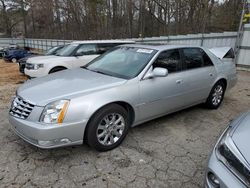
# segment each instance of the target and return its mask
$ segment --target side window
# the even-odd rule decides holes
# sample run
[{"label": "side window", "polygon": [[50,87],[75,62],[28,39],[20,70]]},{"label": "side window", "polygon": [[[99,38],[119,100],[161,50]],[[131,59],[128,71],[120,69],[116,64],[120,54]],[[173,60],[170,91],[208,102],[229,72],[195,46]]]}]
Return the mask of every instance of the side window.
[{"label": "side window", "polygon": [[92,55],[97,54],[96,45],[94,44],[84,44],[79,47],[81,48],[78,48],[75,54],[80,56],[83,55]]},{"label": "side window", "polygon": [[156,60],[153,65],[153,68],[157,67],[166,68],[167,68],[169,73],[176,72],[180,70],[180,63],[181,63],[179,51],[178,49],[174,49],[172,50],[168,50],[161,53],[160,54]]},{"label": "side window", "polygon": [[204,52],[201,48],[200,50],[202,54],[204,65],[205,66],[213,66],[213,64],[210,58],[206,53],[207,52]]},{"label": "side window", "polygon": [[202,67],[203,62],[202,55],[199,48],[185,48],[184,50],[183,48],[184,67],[187,69],[191,69],[198,68]]},{"label": "side window", "polygon": [[234,52],[235,51],[231,48],[223,58],[230,58],[234,59],[235,57]]}]

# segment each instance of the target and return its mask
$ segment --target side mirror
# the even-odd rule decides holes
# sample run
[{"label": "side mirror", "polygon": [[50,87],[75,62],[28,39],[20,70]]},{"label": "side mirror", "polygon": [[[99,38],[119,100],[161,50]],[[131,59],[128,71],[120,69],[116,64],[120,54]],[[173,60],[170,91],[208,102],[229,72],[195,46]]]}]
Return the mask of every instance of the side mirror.
[{"label": "side mirror", "polygon": [[168,74],[168,70],[165,68],[155,67],[157,68],[152,69],[154,70],[149,70],[147,74],[145,75],[144,79],[150,79],[156,77],[166,77]]}]

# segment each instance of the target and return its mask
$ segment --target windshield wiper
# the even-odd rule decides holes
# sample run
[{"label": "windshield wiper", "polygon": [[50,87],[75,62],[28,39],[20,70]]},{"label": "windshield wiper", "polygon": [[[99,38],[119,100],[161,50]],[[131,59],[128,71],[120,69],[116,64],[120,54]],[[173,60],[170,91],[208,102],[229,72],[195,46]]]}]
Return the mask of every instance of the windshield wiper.
[{"label": "windshield wiper", "polygon": [[79,67],[87,70],[89,70],[87,67],[83,66]]},{"label": "windshield wiper", "polygon": [[98,73],[105,75],[109,75],[110,77],[110,75],[106,73],[99,70],[91,69],[89,69],[85,68],[88,70]]}]

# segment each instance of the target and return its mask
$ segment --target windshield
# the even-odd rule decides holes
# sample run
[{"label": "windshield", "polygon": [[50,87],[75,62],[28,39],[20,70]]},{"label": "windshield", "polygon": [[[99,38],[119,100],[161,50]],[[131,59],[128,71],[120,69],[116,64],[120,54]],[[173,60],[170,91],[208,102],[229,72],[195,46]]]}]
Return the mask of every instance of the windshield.
[{"label": "windshield", "polygon": [[65,47],[57,52],[56,55],[61,56],[71,56],[72,54],[76,49],[79,45],[80,44],[73,44],[75,43],[71,44]]},{"label": "windshield", "polygon": [[141,71],[147,64],[154,55],[156,52],[155,50],[140,48],[121,46],[123,47],[118,47],[102,55],[95,59],[89,64],[84,68],[86,68],[92,71],[93,71],[113,76],[128,79],[130,79],[138,75]]},{"label": "windshield", "polygon": [[46,55],[52,55],[56,54],[59,50],[63,48],[63,46],[55,46],[57,47],[53,47],[48,50],[45,54]]}]

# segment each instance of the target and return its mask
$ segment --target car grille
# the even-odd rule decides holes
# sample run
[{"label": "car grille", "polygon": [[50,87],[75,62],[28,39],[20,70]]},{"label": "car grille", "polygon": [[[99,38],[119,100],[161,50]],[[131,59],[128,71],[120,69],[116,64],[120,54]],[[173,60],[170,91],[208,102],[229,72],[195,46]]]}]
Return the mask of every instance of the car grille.
[{"label": "car grille", "polygon": [[21,98],[22,97],[17,96],[13,101],[11,107],[11,108],[9,113],[13,116],[18,118],[25,119],[29,116],[34,107],[34,104],[32,104],[28,102]]},{"label": "car grille", "polygon": [[25,68],[28,69],[28,70],[33,68],[33,64],[27,63],[26,62]]}]

